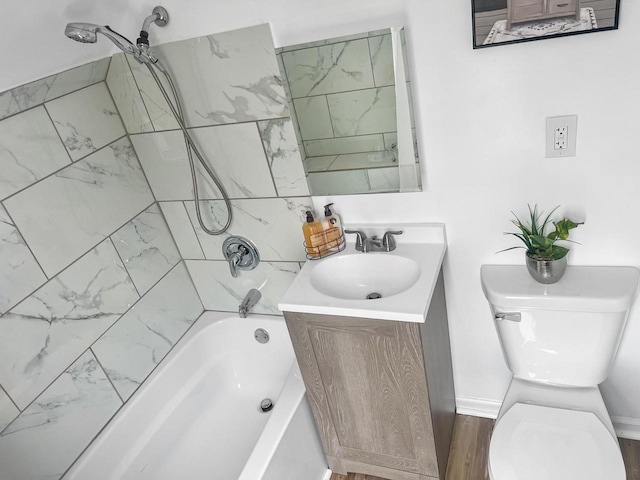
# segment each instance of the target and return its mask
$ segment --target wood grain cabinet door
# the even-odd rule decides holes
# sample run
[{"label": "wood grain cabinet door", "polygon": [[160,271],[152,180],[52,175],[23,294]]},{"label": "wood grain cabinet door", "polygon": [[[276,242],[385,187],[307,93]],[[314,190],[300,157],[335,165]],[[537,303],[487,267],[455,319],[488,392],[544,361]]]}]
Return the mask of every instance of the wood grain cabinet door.
[{"label": "wood grain cabinet door", "polygon": [[418,324],[389,321],[286,312],[285,316],[312,407],[324,446],[326,455],[351,462],[357,462],[432,477],[439,477],[429,406],[429,400]]}]

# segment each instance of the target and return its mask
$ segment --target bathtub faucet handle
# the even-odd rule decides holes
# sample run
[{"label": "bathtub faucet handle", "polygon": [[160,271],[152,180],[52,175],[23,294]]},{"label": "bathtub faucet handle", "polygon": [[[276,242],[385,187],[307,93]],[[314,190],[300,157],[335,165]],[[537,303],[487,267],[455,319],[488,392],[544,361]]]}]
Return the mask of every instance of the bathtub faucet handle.
[{"label": "bathtub faucet handle", "polygon": [[251,270],[256,268],[260,261],[259,253],[255,244],[249,239],[239,236],[230,236],[224,241],[222,249],[225,260],[229,262],[230,272],[233,278],[237,278],[240,270]]},{"label": "bathtub faucet handle", "polygon": [[253,287],[249,291],[242,301],[239,307],[239,316],[245,319],[250,309],[257,304],[261,297],[261,292]]}]

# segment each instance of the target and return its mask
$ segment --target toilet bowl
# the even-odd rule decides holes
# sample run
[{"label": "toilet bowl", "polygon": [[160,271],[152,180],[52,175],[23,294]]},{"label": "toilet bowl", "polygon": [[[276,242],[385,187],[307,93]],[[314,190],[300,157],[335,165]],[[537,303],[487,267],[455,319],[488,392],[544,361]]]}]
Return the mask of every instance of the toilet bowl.
[{"label": "toilet bowl", "polygon": [[525,267],[509,266],[482,266],[481,273],[483,291],[490,304],[506,364],[513,374],[494,427],[489,449],[488,468],[490,480],[625,480],[626,474],[615,431],[598,387],[609,375],[620,343],[630,308],[636,296],[640,277],[640,271],[631,267],[569,267],[563,279],[556,284],[548,285],[537,284],[527,273]]},{"label": "toilet bowl", "polygon": [[513,378],[506,395],[493,432],[489,450],[488,468],[490,480],[541,480],[565,480],[569,479],[596,480],[625,480],[626,474],[615,432],[598,387],[582,387],[576,388],[541,385]]}]

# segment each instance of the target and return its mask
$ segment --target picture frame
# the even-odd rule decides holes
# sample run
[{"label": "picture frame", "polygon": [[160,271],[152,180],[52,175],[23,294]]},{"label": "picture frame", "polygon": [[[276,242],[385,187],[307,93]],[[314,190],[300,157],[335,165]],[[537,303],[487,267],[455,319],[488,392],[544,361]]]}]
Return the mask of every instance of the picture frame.
[{"label": "picture frame", "polygon": [[477,49],[516,43],[617,29],[619,21],[620,0],[472,0],[473,48]]}]

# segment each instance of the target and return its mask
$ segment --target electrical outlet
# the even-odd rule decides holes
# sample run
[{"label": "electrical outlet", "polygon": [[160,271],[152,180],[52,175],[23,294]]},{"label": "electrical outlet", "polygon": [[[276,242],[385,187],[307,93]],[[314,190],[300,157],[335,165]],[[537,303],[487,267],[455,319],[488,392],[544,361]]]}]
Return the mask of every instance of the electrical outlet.
[{"label": "electrical outlet", "polygon": [[559,157],[567,157],[576,155],[577,123],[577,115],[571,115],[567,116],[551,117],[546,119],[546,158]]},{"label": "electrical outlet", "polygon": [[558,150],[567,149],[567,134],[568,126],[563,126],[561,127],[556,127],[554,130],[554,149]]}]

